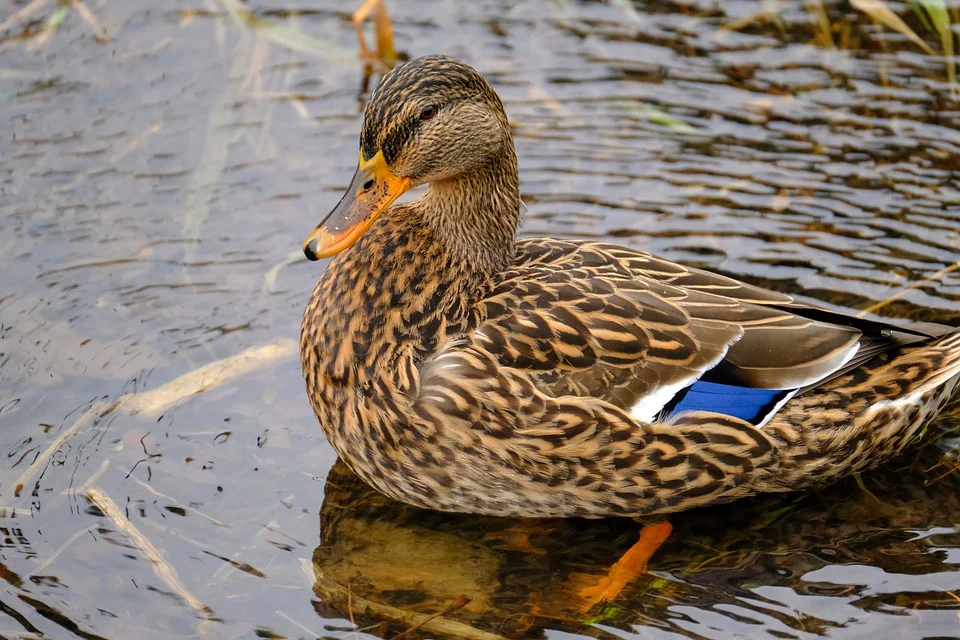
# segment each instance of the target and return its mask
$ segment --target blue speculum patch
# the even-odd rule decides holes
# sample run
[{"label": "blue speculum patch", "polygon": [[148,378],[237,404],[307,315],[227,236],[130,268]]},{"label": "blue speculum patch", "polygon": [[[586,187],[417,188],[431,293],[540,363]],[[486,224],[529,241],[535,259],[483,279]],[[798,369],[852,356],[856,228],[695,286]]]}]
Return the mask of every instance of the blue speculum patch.
[{"label": "blue speculum patch", "polygon": [[760,389],[700,380],[678,394],[676,398],[664,409],[668,416],[687,411],[710,411],[736,417],[755,424],[761,422],[780,401],[793,390],[767,389]]}]

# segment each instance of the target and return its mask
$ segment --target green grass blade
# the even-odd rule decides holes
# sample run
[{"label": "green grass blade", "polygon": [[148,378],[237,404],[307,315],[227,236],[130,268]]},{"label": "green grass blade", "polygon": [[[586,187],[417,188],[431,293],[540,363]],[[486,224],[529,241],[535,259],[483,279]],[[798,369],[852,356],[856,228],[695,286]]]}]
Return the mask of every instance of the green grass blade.
[{"label": "green grass blade", "polygon": [[256,26],[268,39],[277,44],[297,52],[304,53],[325,59],[332,59],[339,58],[352,60],[356,58],[356,54],[345,49],[314,37],[294,27],[274,22],[260,20]]},{"label": "green grass blade", "polygon": [[645,113],[649,122],[661,125],[666,126],[676,131],[687,133],[693,133],[697,130],[687,123],[655,107],[649,105],[645,105]]},{"label": "green grass blade", "polygon": [[951,19],[944,0],[913,0],[919,2],[924,8],[940,38],[942,48],[946,63],[948,79],[952,92],[957,93],[957,86],[956,66],[953,58],[954,46]]},{"label": "green grass blade", "polygon": [[65,19],[69,11],[69,5],[65,4],[60,4],[54,12],[48,19],[43,27],[44,31],[51,33],[55,32],[56,30]]},{"label": "green grass blade", "polygon": [[851,0],[851,4],[857,9],[867,15],[872,19],[905,36],[930,55],[936,55],[932,48],[917,35],[897,14],[892,11],[884,0]]},{"label": "green grass blade", "polygon": [[356,58],[355,53],[337,45],[316,38],[302,31],[297,27],[262,18],[258,16],[235,0],[220,0],[221,4],[225,7],[237,26],[254,29],[261,33],[270,41],[292,50],[325,59],[337,59],[352,60]]},{"label": "green grass blade", "polygon": [[921,5],[919,4],[917,0],[910,0],[909,5],[911,9],[927,31],[934,32],[936,30],[929,20],[925,11]]}]

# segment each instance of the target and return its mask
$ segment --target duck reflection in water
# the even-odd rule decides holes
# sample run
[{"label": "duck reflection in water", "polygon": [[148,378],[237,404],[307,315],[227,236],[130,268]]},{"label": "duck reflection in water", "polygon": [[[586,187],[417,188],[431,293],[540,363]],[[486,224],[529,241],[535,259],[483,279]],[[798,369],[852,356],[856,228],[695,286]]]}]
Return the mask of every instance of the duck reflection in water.
[{"label": "duck reflection in water", "polygon": [[[936,526],[952,532],[953,514],[960,512],[960,486],[950,477],[924,484],[902,482],[903,473],[917,475],[942,461],[942,453],[933,445],[921,448],[907,470],[896,464],[871,475],[868,490],[852,478],[818,492],[785,496],[764,496],[672,516],[670,522],[650,520],[513,519],[426,511],[391,500],[368,487],[339,460],[328,475],[320,517],[320,544],[314,551],[314,589],[322,616],[347,620],[376,636],[485,638],[545,637],[547,628],[588,636],[614,638],[605,628],[636,629],[638,624],[686,634],[690,619],[676,608],[701,612],[714,624],[731,609],[748,609],[764,627],[822,633],[873,612],[941,610],[957,606],[948,594],[937,591],[883,595],[902,578],[905,593],[918,578],[933,582],[953,569],[949,555],[930,551],[960,547],[957,534],[931,538],[917,535],[917,530]],[[859,582],[839,584],[817,579],[818,571],[855,564],[873,570],[884,585]],[[800,597],[828,598],[844,615],[832,620],[796,609]],[[757,594],[787,594],[771,608]]]},{"label": "duck reflection in water", "polygon": [[671,524],[653,519],[646,526],[629,519],[592,520],[504,518],[436,512],[405,505],[375,492],[339,460],[328,475],[320,518],[322,544],[314,552],[315,589],[328,615],[356,620],[358,625],[393,619],[407,629],[419,625],[426,632],[476,638],[513,637],[526,634],[552,620],[579,632],[603,613],[604,606],[615,602],[625,590],[646,589],[662,579],[647,575],[647,561],[670,534]]}]

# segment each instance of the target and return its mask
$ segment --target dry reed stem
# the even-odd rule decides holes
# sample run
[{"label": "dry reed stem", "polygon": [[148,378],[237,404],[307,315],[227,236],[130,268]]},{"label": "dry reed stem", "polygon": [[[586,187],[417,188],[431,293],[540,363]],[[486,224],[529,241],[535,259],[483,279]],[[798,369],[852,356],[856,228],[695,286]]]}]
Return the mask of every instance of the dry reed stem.
[{"label": "dry reed stem", "polygon": [[[951,591],[947,591],[946,594],[948,595],[960,604],[960,597],[959,597]],[[958,611],[956,615],[957,615],[958,622],[960,622],[960,611]]]},{"label": "dry reed stem", "polygon": [[170,408],[183,399],[222,384],[263,366],[292,356],[297,353],[297,343],[289,339],[283,339],[276,342],[251,348],[233,356],[210,363],[176,378],[165,384],[148,392],[125,397],[124,407],[133,414],[144,413],[151,416],[157,416]]},{"label": "dry reed stem", "polygon": [[264,281],[262,289],[264,293],[271,294],[277,292],[277,281],[280,271],[288,266],[299,263],[306,260],[302,250],[298,249],[291,252],[279,263],[271,267],[264,275]]},{"label": "dry reed stem", "polygon": [[55,561],[64,551],[81,537],[96,528],[96,525],[91,525],[74,533],[49,557],[38,566],[32,569],[24,575],[24,578],[29,578],[37,574]]},{"label": "dry reed stem", "polygon": [[[235,105],[243,102],[244,98],[241,86],[251,65],[253,54],[253,38],[245,28],[235,46],[231,67],[221,94],[209,111],[205,140],[200,159],[192,175],[187,191],[182,227],[182,237],[188,240],[197,241],[202,237],[203,226],[209,215],[212,204],[219,191],[227,165],[231,146],[242,138],[242,132],[230,129],[233,123],[232,112]],[[193,260],[196,250],[191,244],[186,253],[186,260]]]},{"label": "dry reed stem", "polygon": [[757,13],[746,16],[720,25],[720,29],[723,31],[738,31],[750,26],[755,23],[768,21],[770,18],[770,13],[766,9]]},{"label": "dry reed stem", "polygon": [[131,152],[135,150],[151,137],[161,131],[164,125],[162,121],[153,123],[145,130],[136,135],[125,147],[111,158],[111,162],[115,163],[127,156]]},{"label": "dry reed stem", "polygon": [[960,268],[960,260],[948,266],[923,280],[907,286],[888,298],[869,307],[859,312],[855,317],[862,317],[869,313],[873,313],[878,310],[897,300],[910,291],[914,290],[926,284],[937,281],[946,275]]},{"label": "dry reed stem", "polygon": [[94,485],[99,478],[106,472],[110,465],[110,459],[105,459],[94,473],[89,476],[83,484],[77,489],[69,489],[63,492],[65,494],[74,494],[77,492],[84,493],[89,487]]},{"label": "dry reed stem", "polygon": [[816,38],[822,47],[834,50],[835,46],[832,35],[832,29],[829,18],[823,5],[821,0],[805,0],[805,9],[811,14],[814,19]]},{"label": "dry reed stem", "polygon": [[4,638],[6,640],[22,639],[23,640],[42,640],[48,636],[46,636],[22,630],[14,630],[0,629],[0,638]]},{"label": "dry reed stem", "polygon": [[225,56],[225,47],[226,29],[225,20],[220,13],[218,6],[213,0],[204,0],[204,8],[212,15],[214,15],[214,34],[218,49],[221,58]]},{"label": "dry reed stem", "polygon": [[281,610],[275,610],[276,614],[285,619],[306,633],[308,635],[305,637],[321,637],[322,634],[319,634],[298,622],[285,612]]},{"label": "dry reed stem", "polygon": [[11,15],[0,24],[0,32],[4,31],[18,21],[28,18],[34,14],[35,12],[48,3],[48,0],[34,0]]},{"label": "dry reed stem", "polygon": [[133,414],[143,413],[152,417],[158,416],[184,399],[236,378],[268,364],[293,356],[297,351],[296,341],[283,339],[276,342],[251,348],[233,356],[210,363],[178,377],[146,393],[124,395],[114,401],[101,400],[94,403],[68,428],[63,431],[21,474],[15,482],[15,496],[19,497],[22,490],[33,477],[62,446],[71,437],[78,431],[121,407]]},{"label": "dry reed stem", "polygon": [[92,31],[96,40],[101,41],[108,41],[109,37],[95,15],[82,0],[72,0],[72,6]]},{"label": "dry reed stem", "polygon": [[948,467],[947,471],[936,477],[931,480],[924,482],[924,486],[929,486],[935,484],[941,480],[955,473],[960,470],[960,465],[956,465],[952,467]]},{"label": "dry reed stem", "polygon": [[111,498],[103,491],[94,487],[86,491],[87,498],[99,508],[118,530],[122,531],[143,556],[150,562],[154,572],[168,587],[179,595],[190,606],[196,610],[206,612],[210,609],[189,592],[180,580],[175,569],[166,562],[157,548],[126,518],[121,510]]},{"label": "dry reed stem", "polygon": [[374,20],[377,48],[377,57],[391,67],[396,64],[398,56],[395,48],[392,23],[386,8],[385,1],[380,1],[376,8],[374,16]]},{"label": "dry reed stem", "polygon": [[408,612],[392,606],[365,599],[356,595],[348,588],[340,585],[317,573],[314,565],[316,579],[323,582],[319,589],[333,591],[334,595],[343,600],[349,599],[348,612],[351,617],[354,606],[363,611],[368,611],[379,618],[401,623],[432,633],[470,640],[508,640],[503,636],[497,635],[442,616],[445,611],[433,615]]},{"label": "dry reed stem", "polygon": [[[190,512],[207,520],[220,527],[227,528],[231,528],[227,524],[200,511],[191,507],[182,505],[179,501],[174,498],[156,490],[152,486],[136,477],[134,474],[129,478],[151,493],[157,496],[168,500],[176,505],[180,508]],[[92,482],[88,480],[88,483]]]},{"label": "dry reed stem", "polygon": [[[396,62],[397,57],[393,41],[392,26],[383,0],[365,0],[359,8],[354,11],[351,18],[355,29],[360,50],[359,55],[360,59],[366,63],[374,65],[382,72],[388,71]],[[375,29],[376,53],[373,53],[367,45],[363,29],[364,23],[368,17],[372,19]]]},{"label": "dry reed stem", "polygon": [[300,117],[305,120],[310,120],[313,118],[304,104],[301,99],[291,99],[289,102],[291,107],[295,110]]},{"label": "dry reed stem", "polygon": [[425,619],[414,626],[394,636],[393,640],[397,640],[406,635],[423,627],[431,621],[452,611],[462,608],[471,601],[464,595],[460,595],[447,607],[440,611],[430,615]]},{"label": "dry reed stem", "polygon": [[14,483],[15,490],[14,495],[18,497],[22,490],[31,479],[37,470],[51,458],[72,435],[82,428],[92,423],[97,419],[106,415],[118,406],[120,400],[112,402],[105,400],[99,400],[91,405],[76,421],[72,426],[60,433],[56,439],[40,454],[34,460],[21,474]]}]

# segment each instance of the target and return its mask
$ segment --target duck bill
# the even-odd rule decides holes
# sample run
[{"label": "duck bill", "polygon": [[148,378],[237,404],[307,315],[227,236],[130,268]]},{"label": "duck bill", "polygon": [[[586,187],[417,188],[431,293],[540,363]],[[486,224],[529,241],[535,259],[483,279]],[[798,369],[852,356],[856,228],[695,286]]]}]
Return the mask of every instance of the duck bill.
[{"label": "duck bill", "polygon": [[303,243],[303,251],[307,258],[312,261],[332,256],[351,246],[396,199],[411,187],[411,179],[397,176],[388,168],[381,151],[372,158],[365,161],[361,152],[359,165],[349,187],[337,205],[311,233]]}]

